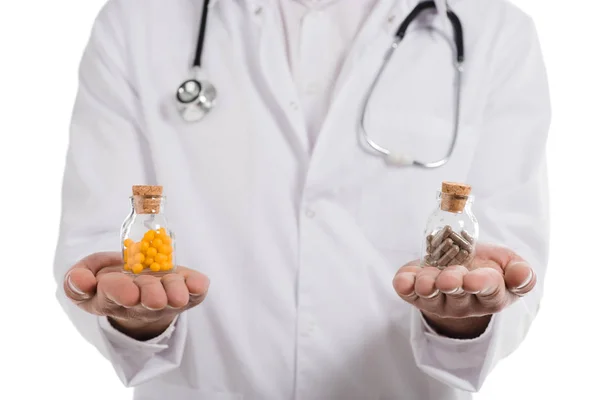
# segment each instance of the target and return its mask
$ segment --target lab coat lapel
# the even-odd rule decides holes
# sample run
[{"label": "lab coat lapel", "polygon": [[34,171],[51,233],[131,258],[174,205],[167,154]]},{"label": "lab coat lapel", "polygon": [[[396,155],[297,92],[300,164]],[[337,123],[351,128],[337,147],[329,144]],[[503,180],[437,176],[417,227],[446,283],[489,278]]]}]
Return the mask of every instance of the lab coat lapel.
[{"label": "lab coat lapel", "polygon": [[260,79],[264,79],[268,91],[266,95],[280,126],[283,135],[286,135],[301,160],[308,163],[309,149],[308,138],[302,113],[298,111],[299,100],[286,56],[286,49],[281,24],[276,21],[279,17],[277,7],[272,0],[262,0],[256,3],[247,2],[248,11],[252,16],[257,27],[258,56]]},{"label": "lab coat lapel", "polygon": [[392,1],[387,0],[375,3],[373,9],[360,30],[353,45],[347,55],[337,80],[334,93],[334,99],[348,81],[351,70],[363,56],[373,42],[375,36],[381,33],[382,29],[382,22],[388,14],[389,18],[394,15],[393,10],[399,7],[396,0]]},{"label": "lab coat lapel", "polygon": [[[367,89],[376,75],[383,62],[383,58],[388,48],[392,43],[394,34],[401,23],[421,0],[409,0],[401,1],[391,0],[378,3],[367,20],[348,56],[338,79],[330,110],[325,120],[314,149],[311,164],[312,169],[318,168],[320,172],[340,179],[343,174],[349,179],[344,171],[352,166],[352,154],[356,154],[356,150],[362,145],[359,140],[359,125]],[[432,23],[445,31],[446,11],[446,0],[436,0],[436,6],[441,8]],[[337,125],[341,118],[352,118],[352,125],[347,125],[347,129],[340,129]]]},{"label": "lab coat lapel", "polygon": [[[394,0],[377,2],[364,25],[357,36],[355,43],[348,54],[336,83],[335,94],[339,92],[348,79],[349,75],[353,68],[365,55],[365,53],[372,45],[376,35],[383,33],[388,36],[390,43],[395,32],[403,20],[413,9],[417,4],[427,0],[406,0],[402,1]],[[445,15],[446,9],[446,0],[435,0],[437,9]]]},{"label": "lab coat lapel", "polygon": [[[358,148],[358,128],[366,90],[380,67],[386,50],[392,42],[394,33],[400,23],[410,12],[418,0],[399,1],[395,0],[385,0],[376,4],[357,37],[344,63],[336,84],[331,106],[322,126],[321,131],[316,142],[311,161],[311,170],[318,169],[320,174],[331,176],[335,179],[352,179],[351,174],[346,174],[347,169],[352,167],[352,156]],[[338,125],[341,118],[352,119],[352,124],[345,124],[345,129],[341,129]]]}]

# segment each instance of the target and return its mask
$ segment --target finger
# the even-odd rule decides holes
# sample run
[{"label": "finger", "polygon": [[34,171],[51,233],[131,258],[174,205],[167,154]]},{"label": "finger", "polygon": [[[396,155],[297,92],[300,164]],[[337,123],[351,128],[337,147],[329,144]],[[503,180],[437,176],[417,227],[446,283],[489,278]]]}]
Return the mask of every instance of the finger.
[{"label": "finger", "polygon": [[140,295],[140,304],[145,308],[152,311],[157,311],[162,310],[168,305],[168,298],[160,279],[150,275],[140,275],[133,282],[139,287]]},{"label": "finger", "polygon": [[440,292],[437,288],[435,283],[436,279],[440,272],[437,268],[427,267],[417,274],[415,282],[415,292],[420,298],[425,299],[432,299],[438,296]]},{"label": "finger", "polygon": [[65,275],[65,277],[63,284],[63,288],[67,297],[68,297],[75,302],[82,302],[90,299],[95,294],[97,282],[96,278],[92,272],[86,269],[80,268],[72,269]]},{"label": "finger", "polygon": [[167,297],[167,303],[169,307],[177,309],[183,308],[188,304],[190,297],[188,288],[185,282],[185,278],[179,274],[169,274],[162,277],[161,282]]},{"label": "finger", "polygon": [[103,268],[121,264],[121,255],[117,252],[102,252],[89,255],[78,261],[65,275],[63,287],[67,296],[75,302],[80,302],[88,300],[92,298],[96,291],[97,280],[95,276],[97,272]]},{"label": "finger", "polygon": [[463,278],[470,272],[465,266],[451,266],[444,269],[438,276],[436,280],[436,287],[445,295],[444,304],[443,304],[446,315],[451,315],[457,317],[461,317],[465,316],[470,312],[472,303],[474,301],[473,296],[464,290],[463,285]]},{"label": "finger", "polygon": [[529,265],[529,264],[523,261],[513,261],[506,266],[504,276],[507,288],[513,293],[521,296],[531,291],[535,286],[537,280],[535,272]]},{"label": "finger", "polygon": [[476,294],[477,298],[484,308],[488,308],[492,311],[498,311],[506,302],[506,291],[504,277],[496,270],[492,268],[480,268],[469,272],[469,273],[463,277],[463,288],[470,293]]},{"label": "finger", "polygon": [[94,311],[101,314],[105,314],[109,308],[121,307],[130,308],[140,303],[140,290],[131,277],[120,272],[114,272],[105,274],[98,278],[97,293],[93,300],[93,307]]},{"label": "finger", "polygon": [[416,273],[422,270],[423,269],[421,266],[417,265],[408,264],[403,266],[398,270],[397,274],[403,272],[411,272]]},{"label": "finger", "polygon": [[123,272],[123,266],[121,265],[117,265],[119,266],[105,267],[99,270],[96,274],[96,279],[98,280],[104,274],[112,273],[117,272]]},{"label": "finger", "polygon": [[395,290],[398,295],[407,301],[412,302],[418,298],[415,292],[415,287],[416,273],[414,272],[407,271],[403,272],[399,272],[395,277],[393,281],[393,285]]},{"label": "finger", "polygon": [[498,266],[503,269],[512,261],[524,261],[521,257],[509,248],[504,246],[481,243],[479,243],[476,249],[476,255],[478,259],[478,263],[484,260],[489,260]]},{"label": "finger", "polygon": [[75,264],[72,268],[72,270],[79,269],[85,269],[91,271],[94,276],[102,269],[108,267],[120,266],[123,262],[121,253],[117,252],[99,252],[87,256],[82,259]]},{"label": "finger", "polygon": [[443,293],[449,296],[459,297],[464,295],[463,282],[463,277],[469,272],[467,268],[463,266],[458,265],[448,267],[441,271],[436,280],[436,287]]},{"label": "finger", "polygon": [[[497,291],[500,284],[504,285],[503,279],[499,272],[492,268],[483,267],[471,271],[463,277],[463,286],[464,290],[470,293],[483,296],[490,295]],[[502,279],[500,283],[498,276]]]},{"label": "finger", "polygon": [[404,264],[403,268],[406,267],[413,266],[420,267],[421,263],[422,262],[418,259],[414,259],[410,261],[405,264]]},{"label": "finger", "polygon": [[195,296],[205,297],[207,293],[208,289],[210,285],[210,281],[207,276],[195,270],[186,267],[178,266],[176,272],[184,277],[190,296],[194,297]]}]

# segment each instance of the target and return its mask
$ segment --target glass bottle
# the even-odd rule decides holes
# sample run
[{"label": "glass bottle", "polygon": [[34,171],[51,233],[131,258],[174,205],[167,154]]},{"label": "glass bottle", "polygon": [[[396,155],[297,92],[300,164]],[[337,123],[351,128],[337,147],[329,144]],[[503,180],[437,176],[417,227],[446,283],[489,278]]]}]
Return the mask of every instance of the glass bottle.
[{"label": "glass bottle", "polygon": [[123,273],[138,275],[142,274],[161,275],[174,272],[176,268],[175,251],[175,238],[173,232],[169,229],[165,211],[166,197],[162,195],[163,190],[161,186],[135,185],[132,189],[133,194],[130,198],[131,204],[131,212],[124,221],[121,230],[121,244],[123,259]]},{"label": "glass bottle", "polygon": [[461,265],[468,266],[475,256],[475,249],[479,235],[479,227],[478,222],[471,209],[474,199],[471,193],[471,187],[467,184],[452,182],[443,182],[441,191],[437,192],[438,205],[427,220],[421,252],[421,266],[430,266],[442,269],[452,265]]}]

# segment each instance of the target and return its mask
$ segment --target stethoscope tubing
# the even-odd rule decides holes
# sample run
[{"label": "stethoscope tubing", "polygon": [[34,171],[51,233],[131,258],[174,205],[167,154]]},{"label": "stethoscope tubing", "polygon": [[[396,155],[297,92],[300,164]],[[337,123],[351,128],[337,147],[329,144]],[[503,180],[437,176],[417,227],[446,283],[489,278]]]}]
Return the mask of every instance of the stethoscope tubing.
[{"label": "stethoscope tubing", "polygon": [[[392,43],[384,55],[382,63],[369,87],[363,103],[359,126],[361,136],[368,146],[393,165],[402,166],[412,165],[423,168],[437,168],[447,163],[452,155],[456,146],[459,128],[461,101],[461,89],[464,55],[464,45],[462,25],[457,15],[449,7],[446,13],[453,29],[454,43],[450,44],[455,52],[455,88],[453,133],[451,144],[447,153],[442,159],[432,162],[424,162],[413,159],[406,154],[393,152],[389,149],[379,144],[369,135],[365,126],[365,119],[369,103],[375,89],[395,52],[405,37],[412,22],[425,11],[431,9],[437,9],[434,0],[428,0],[418,4],[404,20],[398,28],[396,32]],[[216,96],[216,90],[210,82],[200,79],[200,73],[207,25],[210,0],[204,0],[197,44],[192,65],[194,77],[185,81],[178,89],[176,98],[183,118],[191,122],[199,120],[214,107]],[[186,94],[191,96],[186,99]],[[189,86],[194,90],[188,90]]]},{"label": "stethoscope tubing", "polygon": [[454,87],[454,119],[452,129],[452,139],[448,151],[444,157],[434,162],[424,162],[413,159],[406,154],[392,151],[376,142],[368,133],[366,127],[366,117],[368,105],[382,75],[397,49],[406,36],[410,24],[425,10],[435,8],[435,1],[427,1],[418,4],[402,23],[399,27],[390,46],[385,53],[381,65],[367,91],[363,104],[359,127],[360,136],[369,147],[384,158],[389,164],[400,166],[414,166],[428,169],[441,167],[449,161],[455,149],[458,136],[461,105],[461,94],[464,53],[464,43],[462,26],[459,19],[453,11],[448,8],[447,15],[453,28],[454,38],[454,43],[450,42],[449,46],[453,48],[455,56],[454,65],[455,72]]}]

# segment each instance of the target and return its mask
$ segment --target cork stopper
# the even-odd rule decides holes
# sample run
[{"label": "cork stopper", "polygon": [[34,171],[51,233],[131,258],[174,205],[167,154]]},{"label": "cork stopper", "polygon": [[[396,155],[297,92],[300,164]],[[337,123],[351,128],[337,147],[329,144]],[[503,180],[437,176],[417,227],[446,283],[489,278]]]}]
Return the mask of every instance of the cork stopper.
[{"label": "cork stopper", "polygon": [[463,211],[471,191],[471,186],[467,184],[452,182],[443,182],[442,185],[441,209],[445,211],[456,213]]},{"label": "cork stopper", "polygon": [[135,212],[139,214],[155,214],[160,212],[163,190],[162,186],[142,185],[134,185],[132,188],[132,192],[134,199],[134,204]]}]

